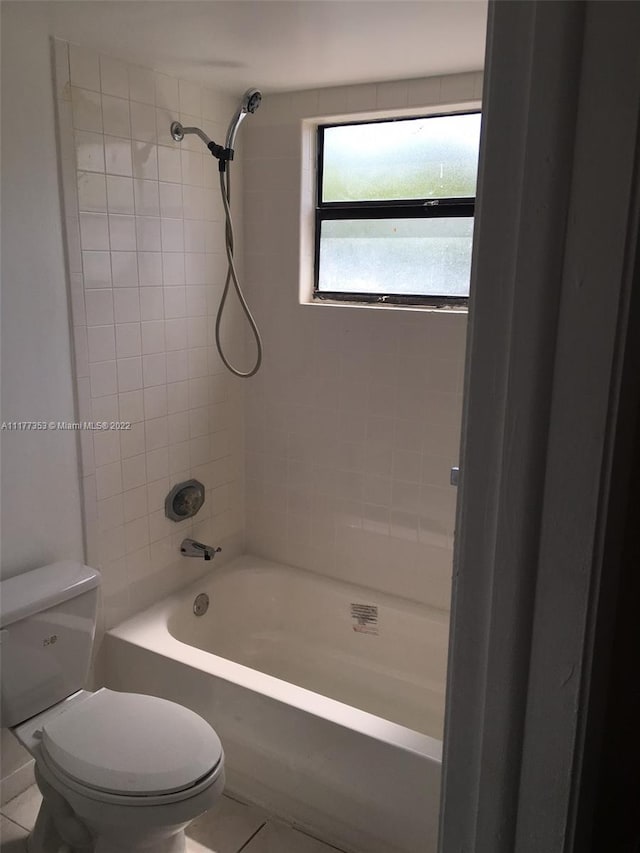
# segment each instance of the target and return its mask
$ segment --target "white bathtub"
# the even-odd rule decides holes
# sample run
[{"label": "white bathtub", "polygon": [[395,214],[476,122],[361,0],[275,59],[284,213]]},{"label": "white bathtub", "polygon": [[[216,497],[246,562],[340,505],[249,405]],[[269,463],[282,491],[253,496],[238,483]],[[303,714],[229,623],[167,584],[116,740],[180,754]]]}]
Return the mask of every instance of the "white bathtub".
[{"label": "white bathtub", "polygon": [[[205,717],[216,729],[225,747],[228,790],[259,804],[328,841],[355,853],[435,853],[439,796],[442,728],[448,623],[447,614],[402,599],[245,555],[168,599],[111,630],[104,639],[105,682],[110,688],[154,694],[182,703]],[[196,594],[207,592],[211,605],[203,617],[192,613]]]}]

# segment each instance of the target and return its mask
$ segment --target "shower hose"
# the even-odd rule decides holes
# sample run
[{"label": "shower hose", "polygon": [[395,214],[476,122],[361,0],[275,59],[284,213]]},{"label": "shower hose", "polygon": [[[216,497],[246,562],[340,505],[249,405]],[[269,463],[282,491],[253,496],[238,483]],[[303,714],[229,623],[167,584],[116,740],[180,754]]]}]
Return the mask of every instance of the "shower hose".
[{"label": "shower hose", "polygon": [[[240,285],[234,259],[234,233],[230,206],[231,190],[231,163],[227,162],[225,170],[220,170],[220,189],[225,215],[225,244],[228,267],[225,284],[216,318],[215,331],[215,339],[218,352],[226,368],[239,378],[249,378],[256,374],[260,367],[262,360],[263,350],[261,338],[257,325],[249,308]],[[234,288],[255,340],[257,351],[256,359],[253,367],[245,372],[239,370],[231,364],[225,355],[220,335],[222,316],[231,283]]]}]

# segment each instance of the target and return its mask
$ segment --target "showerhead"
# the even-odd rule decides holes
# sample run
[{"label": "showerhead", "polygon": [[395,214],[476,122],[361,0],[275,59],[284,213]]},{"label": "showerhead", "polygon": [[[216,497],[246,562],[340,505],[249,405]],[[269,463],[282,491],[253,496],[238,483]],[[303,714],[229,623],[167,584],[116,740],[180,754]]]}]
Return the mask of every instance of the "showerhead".
[{"label": "showerhead", "polygon": [[262,98],[262,92],[256,88],[251,88],[246,91],[242,97],[240,104],[229,125],[226,138],[225,146],[230,149],[234,149],[235,138],[239,127],[247,114],[253,114],[259,108]]},{"label": "showerhead", "polygon": [[254,88],[246,91],[243,96],[242,101],[242,109],[246,112],[253,114],[259,108],[262,98],[262,94],[260,90]]},{"label": "showerhead", "polygon": [[220,172],[225,172],[227,162],[233,159],[233,151],[236,135],[241,123],[248,114],[253,114],[258,108],[262,100],[262,92],[254,87],[245,92],[227,130],[226,141],[224,147],[214,142],[198,127],[184,127],[179,121],[173,121],[170,126],[170,132],[173,139],[177,142],[181,142],[186,134],[195,134],[199,136],[210,151],[219,161]]}]

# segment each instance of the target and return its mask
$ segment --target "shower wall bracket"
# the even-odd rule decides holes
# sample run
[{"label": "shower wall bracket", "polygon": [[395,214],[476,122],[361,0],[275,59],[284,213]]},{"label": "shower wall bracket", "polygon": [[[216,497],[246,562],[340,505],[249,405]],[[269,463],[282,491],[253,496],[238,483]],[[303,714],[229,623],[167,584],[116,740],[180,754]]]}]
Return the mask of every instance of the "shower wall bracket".
[{"label": "shower wall bracket", "polygon": [[226,168],[226,163],[234,159],[234,150],[231,148],[226,148],[211,141],[207,146],[213,156],[219,160],[219,171],[224,172]]}]

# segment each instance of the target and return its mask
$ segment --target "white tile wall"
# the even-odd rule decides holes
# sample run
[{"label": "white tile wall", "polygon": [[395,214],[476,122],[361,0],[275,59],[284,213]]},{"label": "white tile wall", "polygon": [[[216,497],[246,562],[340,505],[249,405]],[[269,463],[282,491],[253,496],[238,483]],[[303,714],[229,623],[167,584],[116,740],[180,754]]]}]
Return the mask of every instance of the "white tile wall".
[{"label": "white tile wall", "polygon": [[265,354],[262,370],[246,387],[246,463],[247,549],[257,554],[448,608],[456,492],[449,484],[449,469],[458,462],[466,315],[355,307],[307,306],[298,304],[301,170],[312,168],[313,151],[302,153],[301,119],[363,111],[415,108],[474,101],[481,97],[481,73],[361,86],[343,87],[265,97],[260,110],[243,125],[245,181],[244,209],[245,265],[249,299],[261,329]]},{"label": "white tile wall", "polygon": [[[179,112],[188,112],[195,124],[203,125],[202,104],[207,103],[207,118],[225,124],[236,103],[215,92],[100,55],[84,48],[55,41],[59,123],[80,419],[132,422],[132,430],[81,433],[87,560],[102,570],[104,615],[107,628],[205,571],[205,565],[179,556],[179,542],[187,534],[223,546],[223,560],[236,555],[243,548],[243,421],[241,385],[225,374],[213,350],[213,319],[223,283],[224,265],[222,239],[223,225],[220,207],[208,197],[215,193],[216,164],[198,147],[182,151],[165,130]],[[174,483],[192,476],[202,480],[209,494],[195,521],[176,524],[164,518],[164,497]],[[228,312],[231,336],[243,341],[236,312]],[[241,173],[238,163],[234,177],[239,193]]]},{"label": "white tile wall", "polygon": [[[197,475],[209,489],[209,499],[192,530],[198,537],[224,543],[227,554],[242,549],[246,489],[246,540],[249,551],[448,608],[455,500],[448,469],[457,463],[466,319],[463,315],[298,304],[300,171],[312,166],[312,152],[301,153],[301,120],[313,116],[470,102],[482,96],[480,73],[267,96],[258,112],[242,126],[246,192],[234,202],[237,233],[244,236],[247,292],[264,336],[265,358],[261,373],[243,386],[225,374],[213,345],[213,319],[225,273],[222,212],[215,190],[215,167],[195,138],[175,145],[166,129],[173,117],[199,125],[218,137],[236,104],[216,92],[56,41],[56,60],[78,392],[82,418],[132,421],[131,431],[81,435],[88,559],[104,571],[105,622],[107,627],[183,583],[202,567],[177,557],[177,546],[191,524],[177,526],[163,518],[163,499],[173,482]],[[232,307],[228,314],[235,353],[241,353],[242,320]],[[243,437],[242,391],[247,442]]]}]

